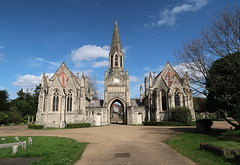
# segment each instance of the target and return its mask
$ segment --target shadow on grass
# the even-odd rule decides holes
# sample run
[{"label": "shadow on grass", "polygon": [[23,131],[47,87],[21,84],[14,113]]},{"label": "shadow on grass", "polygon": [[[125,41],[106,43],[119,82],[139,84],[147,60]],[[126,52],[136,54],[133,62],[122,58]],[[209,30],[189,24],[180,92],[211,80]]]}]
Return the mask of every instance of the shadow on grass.
[{"label": "shadow on grass", "polygon": [[187,128],[169,128],[169,129],[177,132],[186,133],[193,133],[197,132],[196,128],[189,127]]},{"label": "shadow on grass", "polygon": [[203,134],[214,137],[218,137],[222,134],[220,133],[224,133],[228,130],[216,129],[212,128],[210,132],[200,132],[195,128],[169,128],[172,130],[183,133],[190,133],[199,134]]}]

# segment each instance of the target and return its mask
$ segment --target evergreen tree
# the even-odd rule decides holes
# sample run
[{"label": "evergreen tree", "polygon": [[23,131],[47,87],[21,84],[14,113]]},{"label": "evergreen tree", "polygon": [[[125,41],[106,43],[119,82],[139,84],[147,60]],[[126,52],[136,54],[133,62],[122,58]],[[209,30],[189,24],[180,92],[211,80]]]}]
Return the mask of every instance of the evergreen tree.
[{"label": "evergreen tree", "polygon": [[7,91],[8,90],[0,90],[0,111],[4,112],[2,111],[8,111],[9,109],[9,102],[8,104],[9,95]]},{"label": "evergreen tree", "polygon": [[[206,82],[206,88],[208,92],[207,99],[207,107],[208,111],[219,111],[224,118],[233,126],[237,129],[240,129],[240,82],[240,52],[230,54],[224,57],[219,59],[214,62],[209,70],[209,74],[207,75]],[[227,119],[224,112],[227,112],[228,116],[230,116],[238,122],[238,124],[236,124],[232,122]]]}]

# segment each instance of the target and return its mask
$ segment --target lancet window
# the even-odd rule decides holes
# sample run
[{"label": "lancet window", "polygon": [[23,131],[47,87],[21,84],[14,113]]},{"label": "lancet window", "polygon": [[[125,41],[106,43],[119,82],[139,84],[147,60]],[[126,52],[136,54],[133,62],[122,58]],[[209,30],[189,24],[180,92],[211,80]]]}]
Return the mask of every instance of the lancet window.
[{"label": "lancet window", "polygon": [[167,110],[167,99],[165,91],[162,91],[162,110]]},{"label": "lancet window", "polygon": [[174,92],[174,93],[175,107],[180,106],[180,93],[179,89],[176,89]]},{"label": "lancet window", "polygon": [[120,56],[120,67],[122,67],[122,60],[123,62],[122,58],[124,57]]},{"label": "lancet window", "polygon": [[115,55],[115,67],[118,67],[118,55]]},{"label": "lancet window", "polygon": [[113,67],[113,55],[111,55],[111,60],[110,58],[111,62],[111,67]]},{"label": "lancet window", "polygon": [[55,90],[54,94],[53,95],[53,107],[52,105],[53,109],[51,110],[55,111],[58,111],[59,105],[59,99],[60,95],[58,90]]},{"label": "lancet window", "polygon": [[70,90],[67,95],[67,111],[72,111],[72,94]]}]

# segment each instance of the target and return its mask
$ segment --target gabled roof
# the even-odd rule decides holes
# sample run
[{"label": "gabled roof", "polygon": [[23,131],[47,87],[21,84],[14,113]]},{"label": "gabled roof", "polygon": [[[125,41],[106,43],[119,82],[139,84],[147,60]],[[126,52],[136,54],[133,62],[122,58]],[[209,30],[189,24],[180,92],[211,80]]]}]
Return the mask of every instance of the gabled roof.
[{"label": "gabled roof", "polygon": [[69,69],[65,63],[65,61],[63,61],[63,63],[61,65],[50,79],[50,81],[54,81],[52,80],[58,75],[56,75],[59,71],[60,70],[63,68],[65,68],[70,74],[80,87],[80,81]]},{"label": "gabled roof", "polygon": [[182,79],[175,70],[169,62],[167,62],[167,64],[164,68],[155,78],[153,82],[153,87],[159,79],[159,77],[166,76],[164,75],[163,74],[168,67],[170,67],[172,71],[173,71],[175,76],[173,76],[177,78],[180,83]]}]

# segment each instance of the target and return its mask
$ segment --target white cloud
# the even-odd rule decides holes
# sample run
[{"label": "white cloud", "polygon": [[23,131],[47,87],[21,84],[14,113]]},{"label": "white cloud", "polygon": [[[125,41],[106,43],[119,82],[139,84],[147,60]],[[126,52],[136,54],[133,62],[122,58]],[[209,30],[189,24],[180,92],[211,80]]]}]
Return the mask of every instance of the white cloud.
[{"label": "white cloud", "polygon": [[0,61],[6,58],[4,58],[5,55],[4,54],[0,54]]},{"label": "white cloud", "polygon": [[36,67],[42,67],[43,65],[47,65],[50,69],[54,69],[58,67],[60,67],[61,64],[57,62],[55,62],[49,61],[43,58],[37,57],[39,58],[32,59],[34,60],[29,60],[31,64],[32,65]]},{"label": "white cloud", "polygon": [[134,98],[139,98],[140,96],[140,84],[133,84],[135,85],[131,84],[130,85],[130,94],[131,96],[129,97]]},{"label": "white cloud", "polygon": [[105,67],[109,65],[109,61],[105,60],[103,61],[98,61],[100,62],[95,61],[92,67],[96,68],[99,67]]},{"label": "white cloud", "polygon": [[0,46],[0,49],[4,48],[4,46]]},{"label": "white cloud", "polygon": [[150,70],[150,67],[144,67],[143,70],[147,70],[146,71]]},{"label": "white cloud", "polygon": [[45,62],[45,59],[41,58],[35,58],[34,60],[41,62]]},{"label": "white cloud", "polygon": [[96,83],[99,84],[104,84],[104,81],[97,80]]},{"label": "white cloud", "polygon": [[93,61],[97,59],[98,58],[105,58],[107,59],[109,54],[110,48],[109,46],[105,46],[101,47],[94,45],[85,45],[77,49],[72,51],[71,56],[72,56],[72,60],[76,65],[77,67],[83,61]]},{"label": "white cloud", "polygon": [[133,76],[129,76],[129,82],[135,82],[135,83],[139,81],[139,79],[137,77]]},{"label": "white cloud", "polygon": [[[16,82],[13,83],[13,85],[23,88],[34,88],[41,83],[42,74],[41,76],[32,75],[30,74],[26,74],[28,75],[20,76],[18,77]],[[49,76],[49,78],[53,76],[53,73],[46,73],[45,75]]]},{"label": "white cloud", "polygon": [[179,76],[183,77],[186,73],[187,71],[188,73],[190,78],[196,77],[200,78],[204,78],[203,77],[202,73],[197,71],[197,67],[193,72],[193,70],[188,68],[191,66],[192,68],[194,65],[190,63],[191,64],[186,63],[183,63],[179,64],[175,66],[173,66],[176,71],[179,75]]},{"label": "white cloud", "polygon": [[79,77],[83,76],[82,75],[82,73],[83,71],[85,76],[89,76],[90,77],[89,75],[94,71],[91,69],[86,69],[88,70],[74,71],[73,72],[76,76],[78,72],[79,73]]},{"label": "white cloud", "polygon": [[13,85],[18,86],[24,88],[30,88],[40,84],[41,82],[41,76],[37,76],[28,74],[23,76],[18,77],[17,81],[13,83]]},{"label": "white cloud", "polygon": [[144,70],[150,71],[145,73],[144,72],[144,77],[148,77],[150,72],[152,73],[152,77],[153,76],[153,72],[155,72],[155,76],[156,76],[164,69],[165,65],[160,65],[160,66],[154,69],[152,69],[149,67],[145,67]]},{"label": "white cloud", "polygon": [[183,13],[190,12],[198,11],[199,10],[207,4],[209,0],[188,0],[183,4],[173,7],[175,8],[170,9],[166,8],[165,10],[160,13],[160,19],[158,21],[151,24],[147,24],[144,26],[158,26],[167,25],[171,26],[175,25],[178,18],[178,15]]}]

